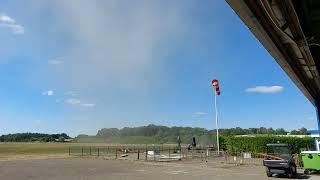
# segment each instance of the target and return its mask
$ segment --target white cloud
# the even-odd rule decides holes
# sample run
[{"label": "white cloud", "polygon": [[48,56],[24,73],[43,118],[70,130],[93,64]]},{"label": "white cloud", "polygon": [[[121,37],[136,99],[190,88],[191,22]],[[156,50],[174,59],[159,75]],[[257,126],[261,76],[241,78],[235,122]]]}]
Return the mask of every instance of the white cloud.
[{"label": "white cloud", "polygon": [[84,107],[89,107],[87,108],[93,107],[96,105],[93,103],[83,103],[80,99],[74,98],[69,98],[65,100],[66,103],[72,105],[78,105]]},{"label": "white cloud", "polygon": [[63,94],[67,96],[72,96],[73,97],[78,95],[76,92],[72,91],[68,91]]},{"label": "white cloud", "polygon": [[74,98],[69,98],[64,101],[68,104],[75,105],[82,103],[81,102],[79,99]]},{"label": "white cloud", "polygon": [[209,114],[205,112],[196,112],[192,114],[194,115],[193,116],[197,117],[201,116],[205,116]]},{"label": "white cloud", "polygon": [[80,105],[83,105],[81,106],[88,107],[94,107],[96,105],[92,103],[84,103]]},{"label": "white cloud", "polygon": [[53,90],[47,90],[49,91],[44,91],[42,94],[42,95],[53,96],[54,94]]},{"label": "white cloud", "polygon": [[0,21],[4,23],[13,24],[15,24],[15,20],[8,16],[4,14],[3,14],[1,15],[0,16]]},{"label": "white cloud", "polygon": [[22,25],[18,24],[16,24],[15,20],[9,16],[8,16],[4,14],[0,14],[0,27],[3,27],[10,28],[14,34],[24,34],[24,27]]},{"label": "white cloud", "polygon": [[285,89],[281,86],[257,86],[252,88],[248,88],[247,87],[246,92],[253,93],[277,93],[282,91]]},{"label": "white cloud", "polygon": [[47,62],[51,65],[59,65],[65,62],[61,60],[63,58],[54,58],[56,59],[52,59]]}]

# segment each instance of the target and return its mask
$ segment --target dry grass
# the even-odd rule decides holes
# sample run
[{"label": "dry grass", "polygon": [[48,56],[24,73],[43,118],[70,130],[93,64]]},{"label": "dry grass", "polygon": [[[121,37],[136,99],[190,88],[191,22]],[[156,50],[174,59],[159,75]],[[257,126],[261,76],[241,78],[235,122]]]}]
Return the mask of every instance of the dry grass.
[{"label": "dry grass", "polygon": [[[108,145],[110,148],[110,152],[115,151],[115,147],[121,148],[122,147],[129,147],[132,149],[138,148],[141,149],[145,149],[145,145],[130,145],[118,144],[96,143],[0,143],[0,160],[23,159],[38,159],[59,157],[69,157],[69,147],[71,147],[71,153],[73,154],[77,153],[81,153],[81,148],[84,147],[85,151],[84,153],[87,153],[89,147],[85,146],[90,146],[94,147],[91,152],[96,154],[96,147],[101,147],[101,152],[105,150]],[[172,147],[173,145],[165,145],[161,148],[167,148],[170,146]],[[152,149],[152,144],[148,147]],[[159,146],[156,147],[160,148]]]}]

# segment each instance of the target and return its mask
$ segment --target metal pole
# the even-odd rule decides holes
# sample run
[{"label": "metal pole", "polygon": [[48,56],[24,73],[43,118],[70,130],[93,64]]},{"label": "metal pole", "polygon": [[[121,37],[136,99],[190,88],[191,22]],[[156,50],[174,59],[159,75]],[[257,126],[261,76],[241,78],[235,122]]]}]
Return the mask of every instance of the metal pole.
[{"label": "metal pole", "polygon": [[216,115],[215,113],[216,127],[216,134],[217,138],[216,136],[217,141],[217,145],[218,155],[220,154],[219,151],[220,153],[219,140],[219,135],[218,120],[218,115],[217,100],[217,94],[214,90],[215,98],[215,109]]}]

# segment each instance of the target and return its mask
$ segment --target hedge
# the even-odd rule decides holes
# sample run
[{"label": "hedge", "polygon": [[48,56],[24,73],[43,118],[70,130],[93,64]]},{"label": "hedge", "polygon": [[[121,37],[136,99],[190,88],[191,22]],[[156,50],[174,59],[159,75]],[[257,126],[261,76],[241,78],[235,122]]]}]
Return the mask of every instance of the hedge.
[{"label": "hedge", "polygon": [[220,143],[221,149],[233,153],[245,152],[258,153],[262,153],[267,152],[267,149],[266,144],[271,143],[283,143],[290,144],[292,148],[292,152],[295,153],[299,153],[302,148],[306,149],[307,148],[313,148],[313,142],[312,138],[308,137],[302,138],[294,137],[290,137],[268,136],[245,137],[244,137],[225,136],[218,139],[220,139]]}]

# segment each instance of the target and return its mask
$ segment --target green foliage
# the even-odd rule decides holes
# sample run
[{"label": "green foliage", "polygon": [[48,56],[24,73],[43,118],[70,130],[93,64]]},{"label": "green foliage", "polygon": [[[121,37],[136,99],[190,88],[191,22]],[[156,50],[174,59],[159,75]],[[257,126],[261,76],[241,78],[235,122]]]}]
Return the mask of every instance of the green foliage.
[{"label": "green foliage", "polygon": [[276,142],[285,143],[291,145],[293,154],[294,153],[300,153],[300,149],[302,148],[313,147],[313,143],[312,138],[307,137],[305,138],[290,137],[268,136],[245,137],[234,137],[228,136],[230,137],[221,137],[221,143],[220,143],[223,149],[227,151],[232,153],[245,152],[250,152],[255,153],[260,152],[267,152],[267,149],[266,144],[271,143],[278,143]]},{"label": "green foliage", "polygon": [[15,133],[17,134],[12,134],[4,135],[0,136],[0,142],[32,142],[36,141],[43,142],[51,142],[56,140],[54,139],[66,139],[70,138],[67,134],[63,133],[59,134],[51,134],[33,133]]},{"label": "green foliage", "polygon": [[[128,142],[148,143],[158,144],[159,143],[176,143],[178,134],[180,136],[183,143],[191,143],[192,136],[198,137],[209,134],[209,131],[203,128],[179,127],[171,127],[152,125],[147,125],[149,126],[135,127],[131,128],[127,127],[121,129],[113,128],[104,128],[98,131],[96,136],[96,141],[98,141],[97,139],[102,139],[106,142],[115,141],[118,143]],[[81,142],[84,142],[83,139],[94,139],[94,137],[84,137],[82,134],[82,137],[77,137],[76,139]]]},{"label": "green foliage", "polygon": [[[205,135],[214,136],[216,132],[215,130],[208,130],[203,128],[181,127],[171,127],[151,125],[139,127],[132,127],[134,128],[126,127],[121,129],[113,128],[104,128],[98,131],[96,137],[99,138],[130,137],[135,136],[153,137],[158,140],[162,142],[176,142],[176,138],[179,134],[183,141],[190,140],[193,136],[198,137]],[[234,128],[226,129],[219,129],[220,135],[225,136],[244,135],[257,134],[280,135],[286,135],[287,133],[283,128],[275,129],[262,127],[256,128],[243,129],[239,127]],[[81,139],[81,137],[79,136],[76,138]],[[85,135],[81,135],[83,139]]]},{"label": "green foliage", "polygon": [[[196,137],[197,144],[208,145],[216,144],[216,130],[208,130],[203,128],[181,127],[171,127],[152,125],[147,125],[149,126],[135,127],[131,128],[127,127],[121,129],[113,128],[106,128],[99,130],[96,136],[90,136],[80,135],[76,138],[78,142],[97,142],[133,144],[143,144],[145,143],[150,144],[173,143],[177,143],[177,136],[179,135],[183,144],[191,144],[192,137]],[[311,141],[301,140],[302,144],[297,138],[286,138],[271,136],[272,135],[286,135],[287,131],[282,128],[275,129],[262,127],[258,128],[253,128],[243,129],[239,127],[226,129],[219,129],[219,134],[224,137],[220,137],[220,147],[226,150],[242,152],[243,151],[260,152],[258,151],[264,152],[266,143],[270,143],[278,141],[283,142],[288,142],[292,140],[296,150],[300,148],[306,148],[306,141],[310,148]],[[266,135],[262,137],[255,137],[246,142],[239,137],[233,137],[236,135],[253,135],[251,134],[260,135]],[[298,145],[294,144],[298,140]],[[297,134],[304,132],[300,131]]]},{"label": "green foliage", "polygon": [[307,129],[303,127],[304,128],[302,128],[298,130],[293,130],[289,133],[292,135],[307,135],[308,133],[307,134]]}]

